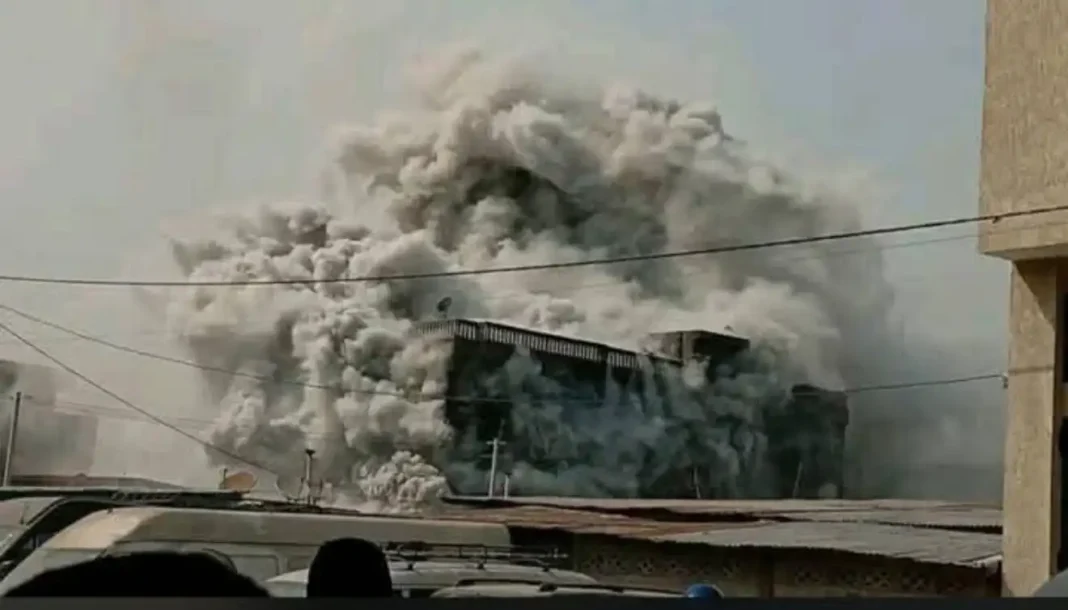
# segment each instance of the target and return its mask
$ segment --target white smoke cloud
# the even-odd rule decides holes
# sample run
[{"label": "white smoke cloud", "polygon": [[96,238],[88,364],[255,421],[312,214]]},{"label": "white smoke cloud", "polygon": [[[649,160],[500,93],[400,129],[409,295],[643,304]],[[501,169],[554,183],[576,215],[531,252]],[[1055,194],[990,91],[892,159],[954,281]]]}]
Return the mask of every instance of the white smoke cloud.
[{"label": "white smoke cloud", "polygon": [[[505,274],[329,284],[334,279],[587,260],[861,229],[859,209],[762,161],[726,133],[719,113],[709,104],[676,102],[634,89],[563,86],[530,66],[463,48],[445,50],[418,68],[414,109],[347,128],[339,135],[332,198],[320,203],[267,204],[227,216],[209,232],[174,240],[174,258],[189,281],[283,279],[302,283],[266,286],[180,288],[169,292],[165,312],[170,331],[200,364],[282,382],[298,379],[304,386],[209,373],[203,379],[221,413],[209,436],[211,443],[289,477],[300,475],[305,447],[316,450],[318,473],[353,499],[381,507],[425,505],[444,488],[444,477],[482,476],[473,459],[478,448],[447,425],[443,402],[448,354],[411,334],[411,322],[433,317],[440,298],[452,297],[451,316],[493,319],[633,347],[651,330],[679,328],[730,329],[760,345],[735,378],[709,387],[679,378],[666,395],[640,397],[641,414],[625,387],[599,409],[573,410],[566,405],[582,400],[519,354],[480,388],[514,400],[513,426],[529,451],[557,465],[516,464],[512,480],[537,493],[631,495],[672,468],[711,463],[706,485],[727,494],[760,493],[763,447],[762,417],[796,381],[838,388],[877,376],[883,352],[894,341],[887,322],[893,294],[877,252],[860,256],[836,255],[838,243],[816,243],[800,247]],[[718,423],[726,412],[745,424],[732,430]],[[877,245],[856,240],[849,250]]]}]

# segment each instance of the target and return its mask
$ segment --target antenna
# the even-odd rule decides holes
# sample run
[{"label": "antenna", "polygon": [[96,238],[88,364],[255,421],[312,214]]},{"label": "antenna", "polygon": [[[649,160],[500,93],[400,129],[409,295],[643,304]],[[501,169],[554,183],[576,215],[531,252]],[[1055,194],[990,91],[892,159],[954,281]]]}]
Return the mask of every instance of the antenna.
[{"label": "antenna", "polygon": [[305,462],[305,473],[303,481],[304,486],[307,490],[307,494],[305,500],[309,505],[313,505],[317,502],[318,490],[312,478],[315,451],[309,448],[305,450],[306,459]]},{"label": "antenna", "polygon": [[505,444],[498,436],[486,443],[491,446],[490,466],[487,497],[491,498],[495,497],[496,491],[496,478],[499,465],[500,449]]}]

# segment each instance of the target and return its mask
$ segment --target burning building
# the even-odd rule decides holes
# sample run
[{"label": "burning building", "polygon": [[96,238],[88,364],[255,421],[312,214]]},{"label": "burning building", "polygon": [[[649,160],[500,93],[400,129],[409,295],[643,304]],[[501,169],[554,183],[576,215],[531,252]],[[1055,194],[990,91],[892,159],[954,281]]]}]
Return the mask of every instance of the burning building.
[{"label": "burning building", "polygon": [[[550,488],[559,493],[561,471],[598,470],[635,483],[615,485],[611,492],[599,491],[590,476],[581,476],[569,495],[620,495],[667,498],[778,497],[840,497],[843,492],[843,452],[848,410],[844,394],[798,384],[771,398],[741,400],[707,390],[745,375],[737,364],[752,347],[746,338],[698,330],[657,333],[638,351],[491,322],[455,319],[420,323],[419,334],[448,353],[445,417],[458,436],[445,474],[456,493],[483,494],[488,487],[488,445],[494,445],[493,470],[504,478],[523,464],[528,476],[510,476],[512,493],[539,494],[538,476],[557,476]],[[613,456],[589,455],[617,445],[604,435],[595,443],[582,439],[613,432],[589,428],[606,426],[606,422],[618,422],[620,438],[632,444],[658,444],[656,450],[621,453]],[[544,427],[532,422],[531,411],[554,410]],[[646,435],[645,426],[655,427],[656,434]],[[524,365],[535,374],[522,374]]]},{"label": "burning building", "polygon": [[12,478],[16,483],[22,478],[46,475],[71,475],[85,473],[91,470],[96,443],[98,420],[92,415],[64,412],[56,408],[56,397],[60,387],[54,370],[47,367],[0,359],[0,408],[4,412],[0,417],[0,467],[5,467],[16,394],[21,394],[21,403],[17,423],[11,468]]}]

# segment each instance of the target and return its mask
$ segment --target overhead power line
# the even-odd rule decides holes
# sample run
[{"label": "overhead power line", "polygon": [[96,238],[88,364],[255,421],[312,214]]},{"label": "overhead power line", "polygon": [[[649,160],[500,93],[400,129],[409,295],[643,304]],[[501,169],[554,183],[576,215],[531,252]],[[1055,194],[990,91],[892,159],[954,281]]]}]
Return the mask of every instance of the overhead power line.
[{"label": "overhead power line", "polygon": [[[783,258],[782,261],[798,261],[811,260],[829,256],[840,258],[896,250],[958,242],[976,237],[975,232],[966,234],[907,241],[860,248],[844,248],[818,254],[809,253]],[[556,288],[572,293],[601,290],[607,288],[619,287],[620,283],[618,279],[601,281],[587,281],[571,282]],[[480,302],[490,302],[529,295],[529,291],[507,290],[479,296]],[[679,273],[681,278],[695,278],[718,272],[713,268],[688,269]],[[39,343],[46,342],[52,345],[61,339],[65,341],[81,341],[78,336],[35,338]],[[132,333],[133,337],[158,337],[165,334],[158,330]],[[916,274],[903,280],[919,280],[930,278],[928,274]],[[0,346],[20,343],[10,339],[0,339]],[[1053,226],[1066,223],[1044,223],[1040,226]],[[899,287],[902,283],[902,278],[897,278],[894,283]],[[1014,230],[1027,230],[1034,226]]]},{"label": "overhead power line", "polygon": [[[316,384],[299,380],[281,380],[224,368],[207,366],[191,361],[155,353],[120,344],[52,322],[4,304],[0,304],[0,310],[86,341],[104,346],[117,351],[174,364],[197,370],[250,379],[273,385],[286,385],[359,395],[382,396],[393,397],[411,401],[450,400],[460,402],[491,404],[509,404],[515,402],[513,398],[443,395],[423,395],[415,393],[389,392],[378,390],[358,390],[335,385]],[[925,380],[897,382],[850,387],[838,391],[850,395],[953,385],[1004,378],[1006,373],[998,371],[974,375]],[[604,401],[583,400],[579,401],[564,399],[565,403],[577,405],[581,404],[598,405]],[[804,396],[802,391],[794,394]]]},{"label": "overhead power line", "polygon": [[76,370],[0,321],[0,331],[5,332],[42,357],[48,360],[61,369],[91,386],[132,410],[147,418],[155,423],[171,430],[209,449],[238,462],[265,472],[271,472],[267,468],[236,454],[211,444],[191,433],[138,406],[89,377]]},{"label": "overhead power line", "polygon": [[[111,420],[145,423],[156,423],[122,406],[96,404],[58,399],[41,399],[32,395],[22,394],[24,406],[31,408],[44,408],[57,413],[79,415],[88,415]],[[184,417],[178,416],[162,417],[169,422],[180,427],[185,424],[187,428],[202,429],[215,422],[210,419]],[[0,401],[13,402],[14,395],[0,397]]]},{"label": "overhead power line", "polygon": [[1033,216],[1068,210],[1068,204],[987,215],[961,217],[917,223],[896,225],[861,230],[738,244],[728,244],[697,249],[548,263],[430,272],[370,275],[332,278],[223,280],[217,281],[114,280],[11,275],[0,275],[0,281],[23,283],[126,287],[188,287],[322,284],[327,283],[354,283],[399,280],[415,280],[450,277],[487,275],[631,263],[635,262],[741,252],[912,232],[985,222],[996,222],[1010,218]]},{"label": "overhead power line", "polygon": [[[797,261],[812,260],[830,257],[840,258],[951,243],[977,238],[977,233],[971,232],[962,234],[861,247],[843,248],[816,253],[808,252],[795,256],[790,256],[778,259],[780,261]],[[535,292],[534,294],[556,294],[560,291],[567,291],[569,296],[575,296],[575,293],[620,287],[618,278],[604,281],[589,281],[569,282],[563,285],[555,285],[552,292]],[[1042,227],[1068,226],[1068,222],[1034,223],[1007,230],[991,230],[988,235],[1000,235],[1031,230]],[[530,291],[508,290],[480,296],[480,302],[487,302],[531,295]],[[896,288],[913,281],[933,279],[944,274],[919,273],[893,279]],[[716,268],[702,268],[681,270],[679,278],[695,278],[719,272]],[[50,344],[85,340],[79,337],[69,335],[64,337],[36,337],[37,344],[46,343]],[[130,336],[143,337],[160,337],[166,334],[158,329],[134,333]],[[20,345],[18,341],[0,338],[0,345]],[[950,270],[956,280],[960,279],[961,270]]]}]

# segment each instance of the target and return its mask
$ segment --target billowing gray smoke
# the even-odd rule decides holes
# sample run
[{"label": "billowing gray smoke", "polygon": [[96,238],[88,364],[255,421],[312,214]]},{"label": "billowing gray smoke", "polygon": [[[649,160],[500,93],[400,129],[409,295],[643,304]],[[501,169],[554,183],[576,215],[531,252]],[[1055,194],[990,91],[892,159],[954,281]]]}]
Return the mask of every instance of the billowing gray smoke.
[{"label": "billowing gray smoke", "polygon": [[[638,418],[626,398],[571,416],[565,396],[530,362],[520,358],[503,368],[493,393],[514,392],[514,427],[541,457],[560,457],[553,469],[519,463],[514,475],[537,493],[635,494],[644,477],[696,459],[723,466],[708,485],[745,494],[762,458],[761,410],[779,404],[796,381],[838,388],[865,377],[871,347],[882,345],[892,295],[877,252],[855,257],[845,253],[873,245],[854,242],[516,273],[328,284],[321,280],[597,259],[849,231],[862,226],[856,208],[807,186],[755,158],[725,132],[719,114],[709,105],[670,101],[635,90],[567,89],[530,70],[468,52],[452,54],[423,71],[415,107],[342,133],[325,203],[271,204],[225,218],[207,234],[175,241],[175,258],[189,280],[301,279],[299,285],[175,288],[166,311],[171,329],[200,364],[244,375],[205,374],[205,383],[223,411],[209,437],[212,443],[287,476],[299,476],[305,447],[316,449],[320,474],[347,489],[348,496],[386,508],[426,504],[444,488],[443,470],[465,472],[470,464],[444,464],[450,443],[464,443],[443,419],[446,354],[409,334],[413,322],[436,316],[436,304],[448,295],[451,316],[487,318],[633,347],[651,330],[679,328],[731,329],[760,343],[740,376],[711,388],[685,374],[664,395],[641,397],[648,410]],[[745,424],[741,432],[717,429],[715,416],[728,411]]]}]

